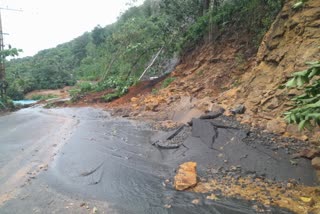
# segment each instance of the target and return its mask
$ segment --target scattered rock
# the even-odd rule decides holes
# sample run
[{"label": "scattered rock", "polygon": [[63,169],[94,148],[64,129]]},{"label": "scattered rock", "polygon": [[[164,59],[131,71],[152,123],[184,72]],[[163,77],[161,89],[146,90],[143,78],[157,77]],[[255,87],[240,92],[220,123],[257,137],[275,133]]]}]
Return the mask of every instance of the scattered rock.
[{"label": "scattered rock", "polygon": [[320,156],[320,150],[318,149],[306,149],[302,151],[299,155],[301,157],[303,157],[309,159],[314,159],[316,157]]},{"label": "scattered rock", "polygon": [[206,197],[207,199],[212,200],[218,200],[217,196],[214,195],[214,194],[210,194],[212,195]]},{"label": "scattered rock", "polygon": [[171,205],[167,204],[163,206],[167,209],[170,209],[171,207]]},{"label": "scattered rock", "polygon": [[246,110],[246,109],[244,105],[238,105],[238,106],[230,110],[232,114],[235,114],[233,115],[238,114],[244,114]]},{"label": "scattered rock", "polygon": [[43,164],[39,166],[39,169],[42,170],[47,171],[48,169],[48,164]]},{"label": "scattered rock", "polygon": [[156,109],[159,105],[159,103],[155,102],[156,103],[151,103],[146,105],[145,108],[146,111],[156,111]]},{"label": "scattered rock", "polygon": [[320,170],[320,157],[315,157],[317,158],[313,158],[312,161],[312,165],[315,169]]},{"label": "scattered rock", "polygon": [[135,102],[139,99],[137,97],[133,97],[129,100],[131,100],[131,102]]},{"label": "scattered rock", "polygon": [[154,137],[154,139],[151,139],[151,143],[159,148],[164,149],[176,149],[180,147],[183,143],[186,138],[188,137],[188,133],[190,133],[191,132],[190,127],[186,127],[184,124],[183,126],[181,126],[177,129],[173,131],[168,132],[166,135],[158,137]]},{"label": "scattered rock", "polygon": [[204,115],[200,116],[200,119],[214,119],[220,116],[224,113],[225,109],[221,108],[219,109],[215,110],[217,111],[210,112]]},{"label": "scattered rock", "polygon": [[192,202],[192,204],[198,205],[200,202],[200,200],[198,199],[194,199]]},{"label": "scattered rock", "polygon": [[196,169],[197,163],[193,162],[187,162],[182,164],[181,164],[175,177],[174,178],[174,185],[175,189],[180,191],[185,190],[189,188],[194,187],[197,183],[197,174]]},{"label": "scattered rock", "polygon": [[303,135],[302,137],[301,135],[301,140],[306,141],[310,140],[309,139],[309,137],[305,135]]},{"label": "scattered rock", "polygon": [[319,214],[320,212],[320,208],[316,208],[318,207],[312,209],[307,213],[312,214]]},{"label": "scattered rock", "polygon": [[309,205],[310,206],[312,206],[314,204],[314,200],[310,197],[300,197],[300,200],[305,203]]},{"label": "scattered rock", "polygon": [[191,92],[194,93],[196,93],[204,89],[204,87],[196,87],[198,88],[193,88]]},{"label": "scattered rock", "polygon": [[92,211],[93,214],[97,213],[98,211],[98,210],[95,206]]},{"label": "scattered rock", "polygon": [[273,119],[275,120],[271,120],[267,122],[267,127],[266,127],[269,132],[272,132],[277,134],[281,134],[285,133],[287,126],[287,124],[281,119]]},{"label": "scattered rock", "polygon": [[271,101],[267,103],[266,107],[271,110],[273,110],[279,107],[280,103],[279,105],[279,99],[275,97],[274,98],[270,100]]}]

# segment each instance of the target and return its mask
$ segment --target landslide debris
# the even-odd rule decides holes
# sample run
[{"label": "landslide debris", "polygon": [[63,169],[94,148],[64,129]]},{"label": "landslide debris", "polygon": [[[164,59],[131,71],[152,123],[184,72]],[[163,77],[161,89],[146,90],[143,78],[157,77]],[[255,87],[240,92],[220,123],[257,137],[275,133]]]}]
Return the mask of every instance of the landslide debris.
[{"label": "landslide debris", "polygon": [[196,171],[197,163],[193,162],[187,162],[180,165],[176,175],[174,178],[174,185],[175,189],[180,191],[188,189],[195,186],[197,183],[197,173]]}]

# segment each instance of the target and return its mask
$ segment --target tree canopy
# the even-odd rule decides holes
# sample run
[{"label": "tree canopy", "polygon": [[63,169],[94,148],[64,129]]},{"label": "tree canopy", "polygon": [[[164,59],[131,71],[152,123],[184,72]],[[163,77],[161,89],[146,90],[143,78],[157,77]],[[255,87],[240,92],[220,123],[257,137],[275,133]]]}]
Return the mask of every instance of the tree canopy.
[{"label": "tree canopy", "polygon": [[[209,31],[211,25],[218,26],[218,32],[230,26],[231,21],[240,27],[246,25],[248,30],[257,31],[256,34],[262,33],[257,41],[262,37],[263,32],[271,23],[281,6],[281,0],[242,0],[234,1],[210,0],[147,0],[140,6],[133,6],[123,13],[115,23],[104,27],[96,26],[91,32],[87,32],[71,41],[51,49],[41,51],[33,57],[12,60],[6,63],[9,86],[8,94],[15,99],[21,99],[25,93],[37,89],[54,89],[75,84],[77,80],[99,81],[101,85],[109,86],[104,83],[116,79],[122,85],[130,84],[141,75],[150,62],[154,61],[147,75],[161,75],[167,71],[170,64],[171,59],[183,54],[185,50],[193,47],[210,33],[218,33]],[[155,56],[159,56],[154,60]]]}]

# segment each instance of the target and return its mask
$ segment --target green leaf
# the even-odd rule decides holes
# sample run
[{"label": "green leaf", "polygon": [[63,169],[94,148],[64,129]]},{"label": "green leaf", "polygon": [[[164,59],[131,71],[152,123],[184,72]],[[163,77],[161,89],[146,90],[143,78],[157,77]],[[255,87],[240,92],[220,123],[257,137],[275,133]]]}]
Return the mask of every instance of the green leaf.
[{"label": "green leaf", "polygon": [[320,101],[317,101],[316,103],[305,105],[304,108],[320,108]]},{"label": "green leaf", "polygon": [[307,115],[307,119],[320,120],[320,113],[311,113]]},{"label": "green leaf", "polygon": [[308,120],[303,120],[299,123],[298,127],[300,131],[303,130],[307,121]]},{"label": "green leaf", "polygon": [[307,76],[309,73],[310,72],[308,68],[307,70],[296,72],[291,75],[295,77],[298,76]]},{"label": "green leaf", "polygon": [[297,81],[296,78],[293,78],[289,80],[285,85],[287,87],[295,87],[297,85]]},{"label": "green leaf", "polygon": [[309,72],[308,78],[310,79],[314,77],[315,75],[319,75],[320,71],[320,69],[315,68],[314,67],[310,73]]},{"label": "green leaf", "polygon": [[297,116],[295,114],[291,114],[291,118],[294,123],[297,123]]},{"label": "green leaf", "polygon": [[309,83],[309,80],[307,76],[298,76],[297,79],[297,86],[300,87],[304,85],[305,84]]},{"label": "green leaf", "polygon": [[308,65],[312,65],[310,66],[316,65],[320,65],[320,61],[315,61],[313,62],[307,62],[304,64]]}]

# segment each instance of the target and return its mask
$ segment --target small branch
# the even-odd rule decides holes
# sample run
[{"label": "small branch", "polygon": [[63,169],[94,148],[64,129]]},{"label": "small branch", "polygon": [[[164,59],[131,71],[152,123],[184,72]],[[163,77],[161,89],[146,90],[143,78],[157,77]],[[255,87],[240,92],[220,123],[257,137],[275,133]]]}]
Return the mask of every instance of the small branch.
[{"label": "small branch", "polygon": [[139,80],[140,81],[145,74],[152,66],[162,51],[164,47],[163,45],[156,55],[152,61],[149,65],[144,71],[140,77]]}]

